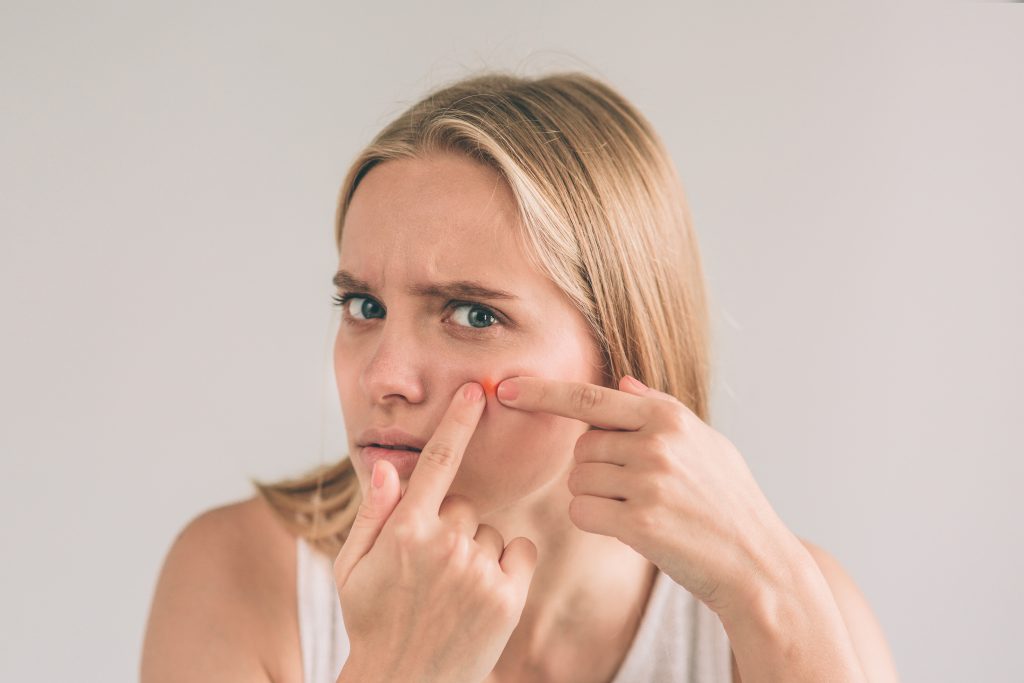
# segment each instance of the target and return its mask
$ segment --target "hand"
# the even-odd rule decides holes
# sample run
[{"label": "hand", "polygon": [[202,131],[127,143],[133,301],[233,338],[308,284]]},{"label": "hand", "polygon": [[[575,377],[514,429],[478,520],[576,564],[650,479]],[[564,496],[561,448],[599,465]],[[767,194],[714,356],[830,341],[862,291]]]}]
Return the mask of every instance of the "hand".
[{"label": "hand", "polygon": [[335,562],[334,572],[353,661],[362,673],[360,680],[465,682],[479,683],[492,671],[521,616],[537,560],[537,546],[522,536],[506,544],[496,528],[478,523],[476,513],[465,497],[447,493],[485,404],[480,384],[466,383],[455,394],[439,426],[420,454],[403,496],[395,467],[382,459],[375,464],[385,477],[381,488],[368,487],[368,498],[361,503],[351,530]]},{"label": "hand", "polygon": [[524,376],[504,380],[497,389],[497,398],[505,406],[528,411],[540,411],[580,420],[600,429],[587,431],[578,439],[574,451],[575,465],[567,481],[573,497],[567,513],[574,524],[582,530],[614,537],[629,545],[718,613],[750,600],[763,575],[772,572],[800,541],[785,527],[757,485],[741,454],[728,439],[705,423],[678,399],[624,375],[617,390],[586,383],[564,382]]}]

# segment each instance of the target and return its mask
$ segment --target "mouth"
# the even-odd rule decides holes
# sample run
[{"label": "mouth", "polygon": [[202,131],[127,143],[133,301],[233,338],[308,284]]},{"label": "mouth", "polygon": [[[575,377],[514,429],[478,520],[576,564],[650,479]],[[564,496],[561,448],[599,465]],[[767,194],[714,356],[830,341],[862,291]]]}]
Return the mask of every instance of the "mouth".
[{"label": "mouth", "polygon": [[370,428],[359,434],[355,444],[365,449],[377,449],[389,451],[410,452],[419,453],[426,444],[426,439],[419,437],[396,426],[384,428]]},{"label": "mouth", "polygon": [[400,444],[391,444],[369,443],[362,446],[365,448],[374,448],[398,451],[404,451],[416,453],[420,453],[421,449],[406,445]]},{"label": "mouth", "polygon": [[408,480],[420,459],[421,449],[405,444],[391,444],[376,442],[367,442],[360,448],[358,456],[368,470],[372,470],[376,460],[384,460],[390,462],[398,474],[400,481]]}]

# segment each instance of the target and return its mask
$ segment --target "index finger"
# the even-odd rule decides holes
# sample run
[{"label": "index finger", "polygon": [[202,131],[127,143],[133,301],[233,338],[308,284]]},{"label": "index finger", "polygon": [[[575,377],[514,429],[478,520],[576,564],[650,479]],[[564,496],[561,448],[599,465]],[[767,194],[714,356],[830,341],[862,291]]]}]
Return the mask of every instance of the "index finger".
[{"label": "index finger", "polygon": [[[590,383],[565,381],[526,376],[520,376],[502,381],[497,391],[497,397],[502,404],[521,410],[546,412],[580,420],[599,428],[621,430],[640,430],[648,421],[648,411],[644,410],[645,402],[642,397]],[[507,397],[512,393],[516,394],[514,398]],[[511,386],[512,392],[506,389]]]},{"label": "index finger", "polygon": [[403,497],[399,504],[410,505],[437,513],[461,464],[464,451],[477,425],[485,404],[482,387],[477,382],[470,382],[461,386],[456,392],[438,427],[420,453]]}]

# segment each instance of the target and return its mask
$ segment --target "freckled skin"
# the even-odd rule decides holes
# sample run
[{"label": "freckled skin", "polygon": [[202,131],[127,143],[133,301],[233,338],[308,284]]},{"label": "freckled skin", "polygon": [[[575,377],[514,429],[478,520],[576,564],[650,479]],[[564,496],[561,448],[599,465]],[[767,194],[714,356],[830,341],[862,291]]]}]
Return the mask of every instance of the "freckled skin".
[{"label": "freckled skin", "polygon": [[[451,154],[412,160],[391,160],[371,168],[354,193],[345,221],[338,265],[372,286],[367,294],[379,304],[378,312],[349,324],[345,310],[334,347],[336,382],[355,469],[365,492],[370,474],[356,453],[355,439],[366,428],[395,426],[426,440],[432,435],[458,386],[469,380],[481,381],[489,399],[449,491],[470,497],[483,521],[512,534],[520,525],[525,501],[536,511],[540,505],[564,523],[570,495],[564,485],[576,440],[588,427],[581,422],[554,415],[519,411],[501,405],[495,398],[496,385],[503,379],[521,374],[603,384],[599,352],[584,319],[559,289],[531,264],[518,239],[518,215],[511,190],[492,169]],[[456,317],[450,300],[429,299],[407,291],[412,284],[468,279],[514,294],[517,300],[471,300],[497,313],[503,313],[510,324],[469,326],[466,308]]]}]

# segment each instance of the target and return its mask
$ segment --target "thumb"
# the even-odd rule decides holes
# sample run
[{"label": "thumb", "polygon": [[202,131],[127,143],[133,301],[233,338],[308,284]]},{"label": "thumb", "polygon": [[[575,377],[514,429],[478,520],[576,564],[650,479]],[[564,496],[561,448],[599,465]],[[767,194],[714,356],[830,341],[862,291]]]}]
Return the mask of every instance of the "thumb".
[{"label": "thumb", "polygon": [[[397,472],[392,464],[384,460],[378,460],[374,464],[370,482],[366,489],[367,493],[360,504],[348,535],[334,563],[334,575],[338,588],[344,585],[356,564],[373,546],[382,529],[401,497]],[[381,480],[379,489],[373,484],[374,474]]]}]

